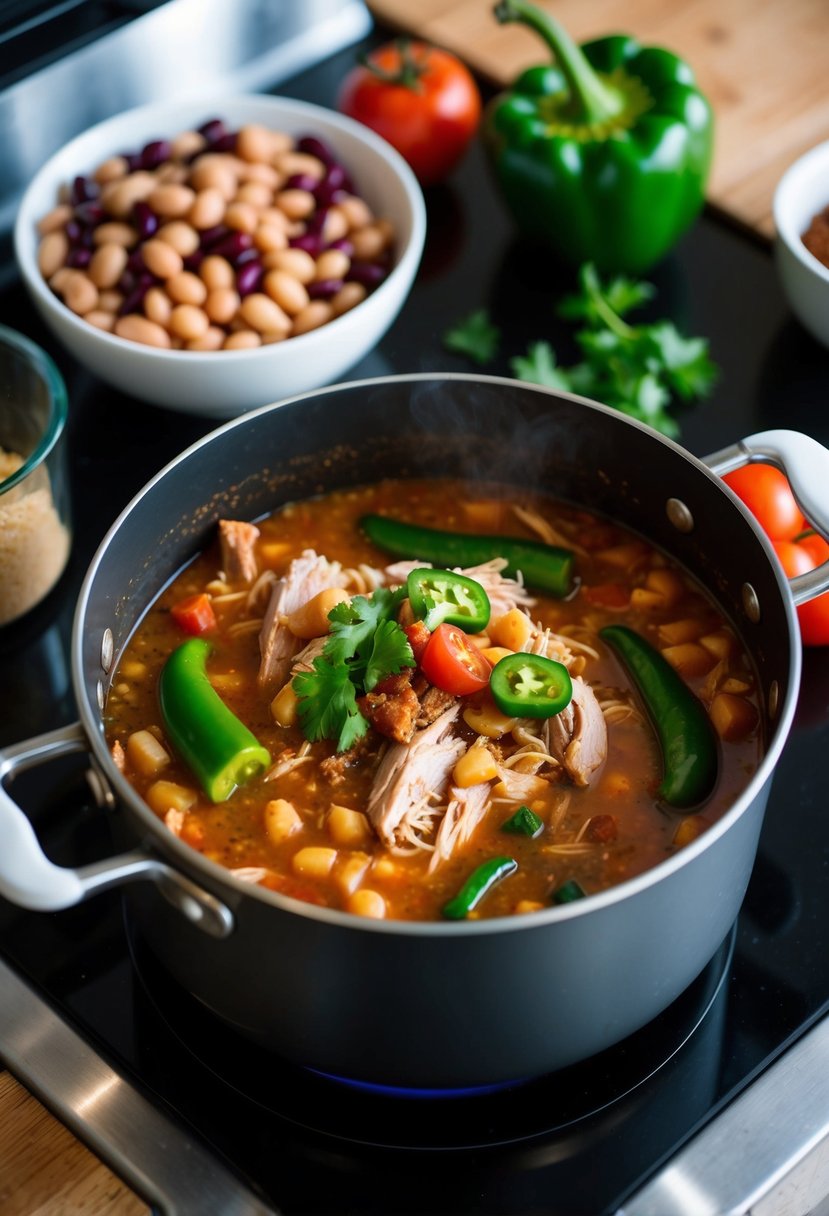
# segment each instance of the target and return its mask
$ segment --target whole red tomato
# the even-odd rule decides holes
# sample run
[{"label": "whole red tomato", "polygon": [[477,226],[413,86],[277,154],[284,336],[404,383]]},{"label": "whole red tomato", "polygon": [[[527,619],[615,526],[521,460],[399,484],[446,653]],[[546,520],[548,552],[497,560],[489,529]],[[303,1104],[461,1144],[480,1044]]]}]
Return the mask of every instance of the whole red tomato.
[{"label": "whole red tomato", "polygon": [[[817,542],[807,546],[804,542],[784,541],[773,541],[773,547],[788,578],[806,573],[822,563],[826,556],[825,550],[829,549],[822,537],[817,537]],[[829,591],[796,608],[800,629],[803,646],[823,646],[829,644]]]},{"label": "whole red tomato", "polygon": [[807,525],[791,490],[786,476],[776,467],[762,463],[752,463],[723,475],[723,479],[744,503],[758,521],[764,532],[773,540],[789,540],[805,530]]},{"label": "whole red tomato", "polygon": [[423,186],[441,182],[458,163],[478,128],[481,112],[481,96],[471,73],[459,59],[450,53],[423,42],[400,39],[374,50],[347,75],[336,100],[340,111],[372,129],[400,152]]}]

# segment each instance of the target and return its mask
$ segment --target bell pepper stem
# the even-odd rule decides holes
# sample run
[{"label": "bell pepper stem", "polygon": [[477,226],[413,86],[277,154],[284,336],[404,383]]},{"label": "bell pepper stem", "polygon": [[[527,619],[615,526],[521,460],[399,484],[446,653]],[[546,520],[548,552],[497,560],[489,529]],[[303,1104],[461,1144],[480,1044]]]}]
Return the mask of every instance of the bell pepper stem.
[{"label": "bell pepper stem", "polygon": [[568,103],[561,109],[561,115],[574,123],[588,125],[607,122],[622,112],[626,105],[624,95],[601,79],[594,70],[580,48],[552,15],[523,0],[499,0],[494,9],[496,20],[502,24],[514,22],[523,24],[540,34],[549,47],[565,79],[569,96]]}]

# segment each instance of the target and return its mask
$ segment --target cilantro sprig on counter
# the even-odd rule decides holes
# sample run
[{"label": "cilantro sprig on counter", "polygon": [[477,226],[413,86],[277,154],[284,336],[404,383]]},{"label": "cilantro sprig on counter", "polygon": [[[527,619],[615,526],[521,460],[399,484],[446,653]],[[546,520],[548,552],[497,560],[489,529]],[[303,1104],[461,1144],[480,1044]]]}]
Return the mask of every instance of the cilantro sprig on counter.
[{"label": "cilantro sprig on counter", "polygon": [[465,356],[482,365],[490,361],[497,355],[500,338],[500,332],[496,326],[491,323],[486,309],[481,308],[471,313],[444,334],[443,343],[446,349]]},{"label": "cilantro sprig on counter", "polygon": [[369,724],[358,708],[357,696],[372,690],[383,678],[415,665],[413,653],[405,633],[394,618],[405,593],[405,586],[394,591],[384,588],[376,589],[370,597],[359,596],[336,605],[328,615],[331,631],[321,654],[313,662],[313,671],[298,673],[291,684],[298,698],[298,713],[304,735],[311,741],[326,739],[336,740],[338,752],[347,750],[365,734]]},{"label": "cilantro sprig on counter", "polygon": [[[630,325],[623,316],[654,297],[653,285],[618,277],[603,285],[592,263],[580,269],[578,292],[563,298],[557,310],[560,317],[581,324],[574,336],[584,358],[570,367],[559,366],[552,344],[544,340],[531,343],[525,355],[512,358],[509,365],[517,379],[578,394],[615,408],[674,438],[680,430],[669,410],[676,400],[692,401],[709,395],[718,372],[708,353],[708,341],[702,337],[684,337],[672,323],[664,320],[649,324]],[[472,331],[473,346],[476,334],[488,331],[491,351],[497,350],[498,333],[483,309],[478,311]],[[461,352],[463,344],[458,342],[456,326],[453,349]]]}]

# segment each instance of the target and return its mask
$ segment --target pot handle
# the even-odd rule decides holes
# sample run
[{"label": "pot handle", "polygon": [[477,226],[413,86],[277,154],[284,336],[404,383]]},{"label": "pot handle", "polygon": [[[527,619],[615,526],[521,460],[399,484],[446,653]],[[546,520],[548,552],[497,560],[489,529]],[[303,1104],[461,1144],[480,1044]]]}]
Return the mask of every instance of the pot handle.
[{"label": "pot handle", "polygon": [[0,838],[4,842],[0,854],[0,896],[23,908],[36,911],[57,911],[73,906],[98,893],[137,879],[152,879],[171,903],[189,920],[211,936],[222,938],[228,936],[234,925],[233,915],[221,901],[157,858],[138,850],[75,869],[57,865],[48,859],[43,851],[30,821],[4,788],[4,783],[18,772],[57,758],[89,750],[87,738],[80,724],[73,724],[0,750]]},{"label": "pot handle", "polygon": [[[757,433],[703,459],[712,472],[719,476],[750,463],[763,462],[779,468],[788,478],[794,496],[807,520],[829,542],[829,451],[813,438],[798,431],[779,429]],[[803,604],[829,589],[829,560],[815,569],[789,580],[794,605]]]}]

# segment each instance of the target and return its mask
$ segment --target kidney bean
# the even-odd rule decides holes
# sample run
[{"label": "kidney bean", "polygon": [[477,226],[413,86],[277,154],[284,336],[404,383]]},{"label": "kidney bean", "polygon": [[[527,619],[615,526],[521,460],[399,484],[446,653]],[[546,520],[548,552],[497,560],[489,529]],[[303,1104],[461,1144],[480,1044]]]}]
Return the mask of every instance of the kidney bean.
[{"label": "kidney bean", "polygon": [[146,294],[155,283],[155,279],[150,275],[141,275],[130,290],[126,291],[124,298],[117,314],[122,316],[141,311]]},{"label": "kidney bean", "polygon": [[222,119],[214,118],[207,121],[197,128],[197,133],[203,137],[209,144],[213,144],[227,134],[227,129]]},{"label": "kidney bean", "polygon": [[309,154],[317,158],[327,165],[335,164],[335,158],[332,151],[325,142],[314,136],[307,135],[299,138],[296,144],[298,151]]},{"label": "kidney bean", "polygon": [[316,257],[322,249],[322,242],[319,235],[307,233],[299,236],[289,238],[288,244],[292,248],[301,250],[307,253],[312,257]]},{"label": "kidney bean", "polygon": [[79,175],[74,178],[70,190],[69,202],[74,206],[96,200],[100,194],[100,188],[97,182],[92,179]]},{"label": "kidney bean", "polygon": [[183,259],[183,263],[184,269],[196,273],[199,271],[205,259],[205,254],[203,250],[197,248],[193,253],[186,255]]},{"label": "kidney bean", "polygon": [[146,268],[144,260],[142,248],[138,247],[128,253],[124,269],[131,273],[137,278]]},{"label": "kidney bean", "polygon": [[152,170],[169,160],[172,154],[171,144],[168,140],[163,139],[152,141],[145,145],[140,154],[140,164],[143,169]]},{"label": "kidney bean", "polygon": [[328,250],[337,250],[343,252],[350,260],[353,256],[354,250],[352,242],[346,237],[342,237],[330,242],[327,247]]},{"label": "kidney bean", "polygon": [[234,231],[222,239],[210,245],[210,253],[227,259],[232,262],[253,246],[253,239],[250,233],[239,231]]},{"label": "kidney bean", "polygon": [[343,279],[323,279],[315,280],[307,285],[307,292],[310,299],[329,299],[337,293],[343,286]]},{"label": "kidney bean", "polygon": [[289,176],[285,183],[285,189],[296,189],[308,192],[314,193],[318,184],[318,179],[307,173],[297,173]]},{"label": "kidney bean", "polygon": [[74,219],[68,222],[65,229],[65,233],[69,243],[73,246],[85,246],[90,247],[92,243],[92,239],[91,230]]},{"label": "kidney bean", "polygon": [[66,264],[72,268],[83,269],[88,268],[92,258],[92,253],[89,248],[79,247],[71,249],[67,256]]},{"label": "kidney bean", "polygon": [[137,228],[140,240],[145,240],[155,235],[159,227],[159,219],[145,200],[138,200],[133,207],[133,218]]},{"label": "kidney bean", "polygon": [[236,275],[236,289],[240,297],[244,297],[249,294],[258,290],[264,274],[264,267],[258,259],[244,264]]},{"label": "kidney bean", "polygon": [[232,153],[236,151],[238,134],[235,132],[228,132],[212,142],[212,146],[214,151]]},{"label": "kidney bean", "polygon": [[346,276],[346,281],[357,282],[370,289],[376,287],[387,277],[388,269],[379,263],[353,261]]},{"label": "kidney bean", "polygon": [[200,232],[200,242],[203,249],[211,251],[216,244],[230,235],[230,230],[221,224],[219,224],[204,230]]}]

